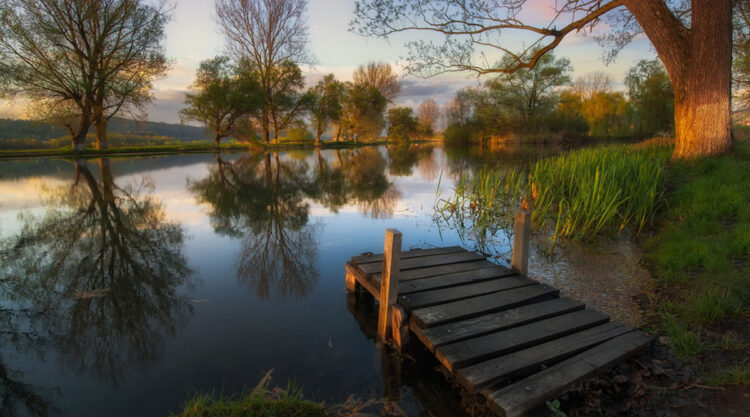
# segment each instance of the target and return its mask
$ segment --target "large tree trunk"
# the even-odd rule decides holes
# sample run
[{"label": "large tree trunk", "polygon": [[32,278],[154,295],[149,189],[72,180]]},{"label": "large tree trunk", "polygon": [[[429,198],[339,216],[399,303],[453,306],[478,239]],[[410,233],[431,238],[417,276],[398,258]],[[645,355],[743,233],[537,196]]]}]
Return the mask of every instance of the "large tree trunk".
[{"label": "large tree trunk", "polygon": [[267,145],[270,141],[269,117],[268,110],[264,109],[262,113],[262,126],[263,140]]},{"label": "large tree trunk", "polygon": [[215,148],[217,148],[218,149],[220,145],[220,140],[222,139],[222,135],[221,134],[217,134],[215,135],[214,144]]},{"label": "large tree trunk", "polygon": [[691,36],[691,60],[683,81],[675,88],[676,146],[673,157],[680,158],[690,158],[698,156],[725,153],[730,151],[732,146],[731,125],[731,43],[732,36],[731,15],[731,0],[712,0],[709,5],[707,0],[693,0]]},{"label": "large tree trunk", "polygon": [[677,158],[692,158],[700,156],[730,152],[732,146],[731,125],[731,72],[732,0],[691,0],[691,24],[689,30],[670,12],[663,1],[645,0],[626,0],[626,4],[651,41],[668,72],[675,90],[675,118],[676,144],[673,156]]},{"label": "large tree trunk", "polygon": [[87,134],[89,129],[91,125],[91,115],[90,111],[85,107],[82,112],[79,120],[79,124],[77,133],[72,137],[72,142],[71,147],[74,152],[78,152],[83,151]]},{"label": "large tree trunk", "polygon": [[107,136],[106,127],[107,125],[105,119],[102,117],[97,116],[95,124],[96,130],[96,140],[95,145],[96,149],[107,149],[107,142],[106,144]]}]

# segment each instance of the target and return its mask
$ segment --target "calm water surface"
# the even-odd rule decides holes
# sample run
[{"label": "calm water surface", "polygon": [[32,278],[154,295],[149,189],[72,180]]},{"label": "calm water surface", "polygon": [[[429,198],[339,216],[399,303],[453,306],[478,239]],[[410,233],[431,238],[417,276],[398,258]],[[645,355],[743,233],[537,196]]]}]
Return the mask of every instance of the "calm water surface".
[{"label": "calm water surface", "polygon": [[[526,164],[535,152],[476,157],[452,154],[440,148],[421,145],[397,149],[369,148],[252,155],[247,153],[182,155],[145,158],[73,160],[44,159],[0,162],[0,415],[127,416],[167,416],[197,391],[234,394],[254,385],[273,368],[273,384],[284,386],[293,379],[311,400],[341,403],[351,394],[364,400],[391,398],[408,414],[456,415],[461,408],[447,383],[433,371],[434,364],[404,363],[377,347],[372,338],[375,315],[364,303],[348,307],[344,284],[344,263],[355,254],[381,251],[386,227],[403,231],[405,248],[465,244],[456,231],[437,226],[432,216],[438,180],[447,191],[461,174],[486,164]],[[501,240],[494,248],[499,255],[509,250]]]}]

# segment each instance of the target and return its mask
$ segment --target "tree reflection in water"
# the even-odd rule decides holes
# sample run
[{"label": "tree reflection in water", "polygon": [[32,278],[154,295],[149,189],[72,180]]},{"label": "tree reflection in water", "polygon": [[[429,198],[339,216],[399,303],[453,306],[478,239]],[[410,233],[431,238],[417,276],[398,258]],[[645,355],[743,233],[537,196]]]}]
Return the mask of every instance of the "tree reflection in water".
[{"label": "tree reflection in water", "polygon": [[310,205],[305,198],[317,190],[309,174],[307,162],[296,160],[281,161],[277,155],[266,154],[245,156],[234,162],[226,162],[217,154],[217,164],[211,168],[208,177],[199,181],[189,181],[188,187],[201,203],[207,204],[210,208],[209,214],[213,227],[218,233],[241,239],[241,246],[237,270],[238,280],[247,284],[261,298],[268,298],[272,291],[279,296],[300,299],[306,296],[314,287],[318,280],[317,255],[317,236],[320,225],[308,223]]},{"label": "tree reflection in water", "polygon": [[[115,184],[108,159],[99,159],[98,164],[100,177],[96,178],[84,161],[75,162],[75,182],[70,186],[42,189],[47,212],[42,216],[22,215],[23,228],[20,235],[3,242],[4,282],[17,311],[33,311],[37,316],[34,321],[40,327],[34,332],[59,350],[63,364],[79,372],[92,371],[105,382],[116,385],[132,365],[145,367],[161,357],[164,345],[192,311],[189,299],[176,293],[179,286],[189,286],[190,270],[182,253],[185,234],[181,225],[167,220],[162,203],[149,195],[154,186],[144,177],[139,183],[122,186]],[[8,322],[16,320],[9,315]]]},{"label": "tree reflection in water", "polygon": [[349,204],[357,205],[363,213],[374,218],[391,218],[400,194],[385,174],[387,162],[376,147],[369,148],[332,151],[330,161],[318,151],[307,160],[280,157],[275,153],[245,155],[234,161],[226,161],[217,153],[216,165],[210,168],[208,176],[201,180],[189,180],[188,187],[200,203],[208,206],[210,220],[215,232],[241,240],[237,271],[238,280],[245,283],[261,298],[268,298],[272,293],[281,297],[303,298],[313,290],[318,280],[317,250],[320,223],[309,224],[310,203],[315,202],[334,212]]},{"label": "tree reflection in water", "polygon": [[346,201],[357,205],[362,213],[374,219],[387,219],[393,216],[395,206],[401,196],[399,190],[390,182],[385,173],[387,165],[387,161],[376,147],[369,147],[360,149],[338,150],[334,165],[344,173],[345,183],[345,197]]}]

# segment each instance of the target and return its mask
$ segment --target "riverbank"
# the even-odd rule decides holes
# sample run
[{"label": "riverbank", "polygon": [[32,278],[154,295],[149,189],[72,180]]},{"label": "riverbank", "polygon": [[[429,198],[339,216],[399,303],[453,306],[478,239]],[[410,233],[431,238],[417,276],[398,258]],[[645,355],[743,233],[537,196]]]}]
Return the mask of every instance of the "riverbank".
[{"label": "riverbank", "polygon": [[609,373],[582,384],[561,398],[564,408],[579,415],[620,415],[624,412],[646,416],[683,415],[741,416],[750,406],[750,316],[748,312],[750,302],[750,142],[738,142],[732,154],[687,161],[672,161],[663,148],[663,143],[635,147],[647,157],[664,158],[664,180],[660,190],[654,195],[656,206],[649,227],[636,241],[643,254],[641,264],[652,274],[651,283],[636,299],[641,305],[645,327],[657,337],[657,343],[651,351],[624,364]]},{"label": "riverbank", "polygon": [[750,142],[739,142],[731,155],[704,158],[693,161],[672,161],[667,172],[666,209],[658,216],[654,235],[642,241],[646,256],[644,260],[656,279],[659,302],[653,305],[654,322],[664,333],[672,349],[678,356],[695,360],[707,383],[718,386],[733,384],[750,385],[750,318],[748,314],[750,287]]},{"label": "riverbank", "polygon": [[[88,158],[104,156],[130,156],[175,154],[238,151],[285,151],[305,149],[333,149],[383,145],[391,144],[389,140],[378,140],[365,142],[345,141],[324,141],[318,146],[311,142],[284,142],[276,144],[265,144],[261,143],[245,144],[233,143],[223,144],[218,147],[209,142],[196,144],[173,144],[165,145],[116,147],[98,150],[93,148],[87,148],[82,151],[75,152],[69,147],[53,149],[7,150],[0,150],[0,159],[21,159],[51,157]],[[413,141],[409,143],[426,143],[426,141]]]}]

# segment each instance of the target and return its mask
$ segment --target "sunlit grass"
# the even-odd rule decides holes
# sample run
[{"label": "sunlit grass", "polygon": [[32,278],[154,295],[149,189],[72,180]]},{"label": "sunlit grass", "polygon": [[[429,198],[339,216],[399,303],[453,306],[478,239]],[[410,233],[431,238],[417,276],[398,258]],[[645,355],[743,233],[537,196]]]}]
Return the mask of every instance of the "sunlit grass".
[{"label": "sunlit grass", "polygon": [[585,240],[601,234],[618,235],[625,227],[631,227],[637,236],[651,220],[663,203],[665,167],[669,159],[670,150],[666,147],[638,149],[623,145],[578,150],[564,155],[539,161],[530,172],[531,198],[534,204],[533,220],[540,229],[551,224],[554,230],[553,241],[560,237],[576,240]]},{"label": "sunlit grass", "polygon": [[667,145],[638,148],[623,145],[578,150],[567,154],[538,161],[528,173],[519,169],[485,169],[473,175],[461,176],[451,197],[437,196],[436,213],[441,220],[449,219],[460,225],[469,223],[481,233],[498,228],[510,228],[513,217],[513,211],[519,207],[521,199],[526,199],[533,211],[534,224],[538,230],[552,230],[553,247],[556,239],[586,240],[602,234],[615,236],[630,226],[636,236],[650,223],[664,202],[665,170],[671,151]]}]

